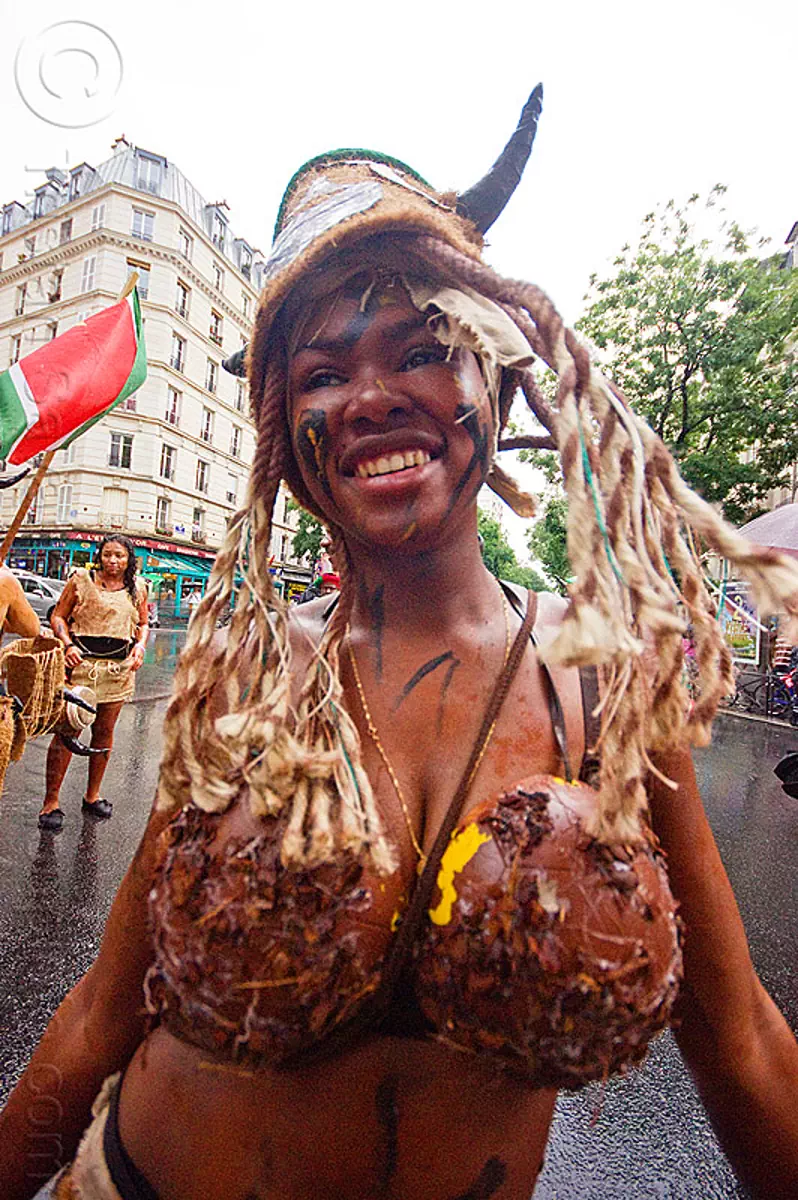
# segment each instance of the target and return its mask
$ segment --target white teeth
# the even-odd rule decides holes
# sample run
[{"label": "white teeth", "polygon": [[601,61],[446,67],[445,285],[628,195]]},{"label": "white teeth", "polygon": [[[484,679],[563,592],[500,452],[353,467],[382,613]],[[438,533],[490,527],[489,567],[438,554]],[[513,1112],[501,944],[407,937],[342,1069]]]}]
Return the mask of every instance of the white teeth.
[{"label": "white teeth", "polygon": [[367,478],[373,476],[399,472],[406,469],[425,465],[431,461],[430,455],[426,451],[420,449],[394,453],[389,457],[382,456],[376,460],[359,463],[354,471],[359,478]]}]

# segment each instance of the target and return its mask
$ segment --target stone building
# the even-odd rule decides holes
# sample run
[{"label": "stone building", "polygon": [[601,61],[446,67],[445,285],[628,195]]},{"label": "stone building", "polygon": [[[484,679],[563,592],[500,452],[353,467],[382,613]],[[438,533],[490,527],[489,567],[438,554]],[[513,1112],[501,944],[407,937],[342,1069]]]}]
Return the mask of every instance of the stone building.
[{"label": "stone building", "polygon": [[[170,160],[120,139],[114,144],[112,157],[95,168],[83,162],[68,172],[50,168],[26,205],[14,200],[0,209],[0,370],[117,299],[131,270],[138,271],[149,373],[142,388],[56,457],[13,548],[10,563],[58,577],[90,558],[93,544],[113,529],[131,536],[156,596],[184,612],[188,594],[203,586],[229,520],[242,498],[255,443],[245,382],[222,371],[221,362],[248,341],[261,282],[263,256],[231,228],[225,200],[207,202]],[[288,495],[278,497],[272,544],[272,570],[278,587],[294,590],[304,587],[311,573],[292,560],[293,515],[286,512]],[[23,485],[4,494],[0,519],[7,528],[23,493]]]}]

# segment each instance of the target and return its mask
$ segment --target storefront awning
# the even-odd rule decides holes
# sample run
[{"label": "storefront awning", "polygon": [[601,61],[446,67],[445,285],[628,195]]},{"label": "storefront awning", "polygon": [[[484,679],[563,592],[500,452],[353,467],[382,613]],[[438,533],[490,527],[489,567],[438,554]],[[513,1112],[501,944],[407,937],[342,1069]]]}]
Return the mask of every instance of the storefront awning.
[{"label": "storefront awning", "polygon": [[196,558],[171,552],[159,551],[147,551],[146,565],[144,573],[148,575],[165,573],[206,579],[209,575],[213,560]]}]

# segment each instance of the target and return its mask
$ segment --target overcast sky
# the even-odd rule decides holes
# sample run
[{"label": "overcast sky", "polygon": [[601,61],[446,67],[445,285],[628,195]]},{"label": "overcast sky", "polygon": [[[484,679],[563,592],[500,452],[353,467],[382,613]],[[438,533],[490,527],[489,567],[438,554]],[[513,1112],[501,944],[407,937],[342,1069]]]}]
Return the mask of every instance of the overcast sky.
[{"label": "overcast sky", "polygon": [[[489,260],[501,271],[543,285],[569,321],[577,318],[591,272],[607,272],[608,262],[655,204],[727,183],[727,210],[746,227],[756,226],[779,249],[798,214],[798,142],[794,85],[797,59],[795,6],[783,0],[677,0],[657,5],[638,0],[556,3],[533,0],[491,0],[482,11],[469,4],[406,0],[401,4],[296,2],[196,1],[189,6],[138,0],[136,4],[0,0],[0,111],[3,115],[0,203],[20,198],[42,180],[24,169],[109,158],[112,139],[120,135],[175,162],[208,200],[227,199],[234,231],[267,252],[281,192],[296,167],[316,153],[342,145],[377,148],[403,159],[439,188],[469,186],[489,167],[512,129],[533,85],[544,83],[544,108],[533,156],[521,186],[490,237]],[[83,88],[113,111],[89,128],[59,128],[30,113],[16,89],[15,60],[22,42],[16,73],[33,104],[48,104],[73,120]],[[87,54],[55,53],[79,40],[71,29],[40,32],[67,19],[95,24],[118,46],[124,77],[114,97],[117,69],[112,43],[95,30],[85,35],[101,66],[98,82]],[[64,96],[61,107],[42,90],[42,81]]]}]

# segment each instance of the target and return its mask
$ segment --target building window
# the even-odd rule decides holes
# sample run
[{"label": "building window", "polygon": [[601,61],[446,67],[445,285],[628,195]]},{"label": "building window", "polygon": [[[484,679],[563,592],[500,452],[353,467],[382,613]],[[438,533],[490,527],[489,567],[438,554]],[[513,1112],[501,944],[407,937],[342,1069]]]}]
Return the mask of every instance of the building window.
[{"label": "building window", "polygon": [[155,519],[156,527],[156,532],[164,534],[172,534],[173,530],[170,521],[170,511],[171,505],[169,499],[162,497],[158,497],[156,503],[156,515]]},{"label": "building window", "polygon": [[229,504],[234,505],[237,503],[237,497],[238,481],[237,476],[228,473],[228,489],[226,493],[226,499]]},{"label": "building window", "polygon": [[50,322],[46,327],[46,340],[53,340],[57,336],[58,322]]},{"label": "building window", "polygon": [[148,299],[149,291],[150,269],[149,264],[139,262],[132,260],[127,260],[127,278],[129,278],[133,272],[138,272],[139,278],[137,286],[140,299],[144,300]]},{"label": "building window", "polygon": [[137,393],[135,392],[126,397],[120,406],[120,409],[129,412],[137,412]]},{"label": "building window", "polygon": [[240,269],[245,278],[250,279],[252,268],[252,253],[247,249],[242,247],[241,252],[241,264]]},{"label": "building window", "polygon": [[133,436],[119,433],[110,433],[109,466],[122,469],[130,469],[132,456]]},{"label": "building window", "polygon": [[136,237],[142,240],[149,241],[153,241],[155,214],[147,211],[134,208],[133,210],[131,234]]},{"label": "building window", "polygon": [[9,365],[12,365],[19,361],[21,355],[22,337],[21,333],[16,335],[12,336],[11,341]]},{"label": "building window", "polygon": [[180,280],[177,281],[175,307],[177,314],[184,318],[188,317],[189,310],[190,288]]},{"label": "building window", "polygon": [[240,457],[242,438],[242,431],[240,427],[234,425],[231,432],[230,453],[233,457]]},{"label": "building window", "polygon": [[96,206],[92,209],[91,230],[95,231],[103,226],[105,222],[105,204],[103,203]]},{"label": "building window", "polygon": [[48,300],[49,303],[55,303],[60,301],[62,297],[63,268],[52,272],[49,283]]},{"label": "building window", "polygon": [[69,465],[75,463],[75,450],[76,442],[74,441],[67,446],[61,449],[62,459],[62,465]]},{"label": "building window", "polygon": [[193,240],[186,230],[181,227],[179,231],[179,236],[178,241],[179,251],[183,257],[190,261],[192,256],[192,252]]},{"label": "building window", "polygon": [[201,428],[201,439],[208,443],[212,443],[213,433],[213,413],[211,409],[207,408],[203,408],[203,412]]},{"label": "building window", "polygon": [[197,464],[196,479],[196,489],[201,492],[206,493],[208,492],[210,470],[210,466],[209,462],[202,460],[198,460]]},{"label": "building window", "polygon": [[245,402],[245,385],[243,381],[239,379],[236,382],[235,408],[240,412],[244,412]]},{"label": "building window", "polygon": [[170,425],[178,426],[179,422],[179,414],[181,393],[173,387],[168,387],[165,415],[165,419]]},{"label": "building window", "polygon": [[212,241],[214,245],[220,248],[224,247],[226,228],[224,220],[218,212],[214,212],[212,223]]},{"label": "building window", "polygon": [[137,189],[159,196],[160,192],[162,173],[162,162],[157,159],[138,153],[138,164]]},{"label": "building window", "polygon": [[82,282],[81,291],[86,292],[92,290],[95,285],[96,261],[96,256],[91,256],[85,260],[83,265]]},{"label": "building window", "polygon": [[172,348],[170,360],[171,366],[175,369],[182,372],[184,369],[185,361],[186,341],[177,334],[173,332],[172,343]]},{"label": "building window", "polygon": [[72,237],[72,227],[73,223],[71,218],[60,223],[60,235],[59,240],[62,245],[69,242]]},{"label": "building window", "polygon": [[209,358],[207,361],[205,385],[207,390],[212,393],[216,392],[218,373],[218,364]]},{"label": "building window", "polygon": [[210,328],[209,333],[210,339],[220,346],[222,345],[223,337],[223,317],[213,309],[211,315]]},{"label": "building window", "polygon": [[223,291],[224,283],[224,272],[218,263],[214,262],[212,265],[214,287],[219,291]]},{"label": "building window", "polygon": [[15,307],[14,311],[16,316],[23,315],[25,310],[25,303],[27,295],[27,283],[24,283],[16,288],[16,292]]},{"label": "building window", "polygon": [[59,488],[58,494],[57,519],[58,523],[66,523],[70,518],[70,512],[72,505],[72,484],[62,484]]},{"label": "building window", "polygon": [[205,513],[203,509],[194,507],[192,521],[192,540],[199,542],[205,541],[204,526]]},{"label": "building window", "polygon": [[25,254],[26,258],[31,258],[35,256],[36,250],[36,237],[35,236],[27,237],[24,240]]},{"label": "building window", "polygon": [[245,319],[249,319],[250,309],[250,299],[248,295],[242,292],[242,312]]},{"label": "building window", "polygon": [[174,480],[176,468],[176,448],[164,443],[162,447],[160,465],[160,474],[162,478],[169,480]]}]

